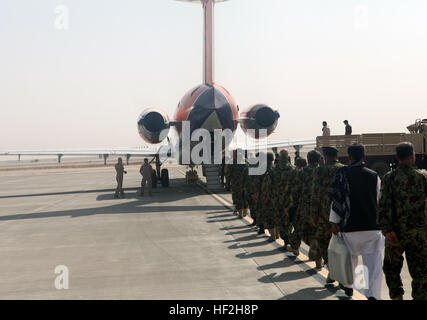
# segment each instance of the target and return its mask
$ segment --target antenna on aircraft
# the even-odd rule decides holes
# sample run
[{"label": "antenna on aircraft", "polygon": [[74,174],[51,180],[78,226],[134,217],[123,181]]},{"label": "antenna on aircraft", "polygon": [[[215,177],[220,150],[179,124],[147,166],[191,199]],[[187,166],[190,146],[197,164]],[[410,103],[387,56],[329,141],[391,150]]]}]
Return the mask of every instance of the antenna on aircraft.
[{"label": "antenna on aircraft", "polygon": [[219,2],[230,1],[228,0],[176,0],[178,1],[195,3],[199,3],[203,5],[204,13],[204,53],[203,80],[205,84],[213,86],[214,82],[214,9],[215,3]]}]

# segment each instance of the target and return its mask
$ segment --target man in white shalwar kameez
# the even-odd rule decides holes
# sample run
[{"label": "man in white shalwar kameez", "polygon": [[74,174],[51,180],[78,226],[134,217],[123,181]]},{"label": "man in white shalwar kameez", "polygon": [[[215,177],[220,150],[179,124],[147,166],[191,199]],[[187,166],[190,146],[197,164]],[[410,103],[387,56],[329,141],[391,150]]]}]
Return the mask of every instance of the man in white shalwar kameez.
[{"label": "man in white shalwar kameez", "polygon": [[[333,201],[331,206],[330,221],[332,224],[332,232],[336,234],[340,232],[351,255],[353,274],[356,285],[356,289],[366,288],[365,295],[370,299],[381,299],[383,257],[382,254],[385,243],[383,236],[377,225],[376,213],[380,195],[381,180],[375,172],[369,169],[365,168],[363,160],[364,158],[364,147],[360,145],[352,145],[348,150],[350,162],[351,164],[343,170],[345,177],[340,181],[338,172],[336,179],[338,187],[340,183],[346,183],[348,192],[347,201],[348,213],[345,217],[340,209],[340,205],[336,206]],[[360,280],[360,270],[356,275],[355,273],[358,262],[358,256],[362,255],[364,275],[364,286],[358,287],[362,284]],[[348,296],[352,295],[353,284],[342,283],[340,286]]]}]

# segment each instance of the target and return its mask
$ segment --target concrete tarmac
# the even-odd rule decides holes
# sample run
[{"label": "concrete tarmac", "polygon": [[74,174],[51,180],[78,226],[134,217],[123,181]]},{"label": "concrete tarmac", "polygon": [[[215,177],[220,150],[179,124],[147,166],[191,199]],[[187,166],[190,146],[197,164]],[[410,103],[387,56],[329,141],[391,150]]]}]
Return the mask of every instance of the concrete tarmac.
[{"label": "concrete tarmac", "polygon": [[[35,171],[17,171],[0,173],[0,299],[305,299],[346,299],[342,291],[333,286],[324,286],[324,277],[303,260],[281,251],[277,243],[268,243],[265,236],[259,236],[246,220],[238,220],[227,206],[231,199],[230,194],[222,194],[221,199],[205,192],[200,186],[186,184],[184,178],[185,167],[170,166],[171,185],[169,189],[153,188],[153,197],[138,197],[136,193],[140,180],[138,166],[126,166],[129,175],[125,175],[126,199],[113,199],[115,184],[115,171],[111,168],[39,170]],[[58,280],[64,273],[55,273],[56,266],[66,266],[69,273],[68,289],[57,289]],[[405,298],[410,298],[410,281],[405,263],[404,278],[406,293]],[[388,293],[384,282],[383,299],[388,299]]]}]

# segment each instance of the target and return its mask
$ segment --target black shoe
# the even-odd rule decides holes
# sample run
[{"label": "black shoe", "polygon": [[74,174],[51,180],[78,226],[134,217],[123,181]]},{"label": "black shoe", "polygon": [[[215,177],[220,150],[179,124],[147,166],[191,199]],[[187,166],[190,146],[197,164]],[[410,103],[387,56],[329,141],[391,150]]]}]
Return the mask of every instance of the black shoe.
[{"label": "black shoe", "polygon": [[253,223],[252,222],[251,226],[256,226],[256,222],[254,220]]},{"label": "black shoe", "polygon": [[[329,272],[328,275],[326,279],[326,283],[329,284],[331,284],[335,282],[335,280],[331,278]],[[344,290],[344,289],[340,287],[340,288]]]},{"label": "black shoe", "polygon": [[348,297],[352,297],[353,295],[353,288],[349,288],[345,287],[340,283],[339,284],[339,288],[343,290],[344,290],[344,292]]},{"label": "black shoe", "polygon": [[265,234],[265,230],[260,228],[258,232],[258,235]]},{"label": "black shoe", "polygon": [[374,297],[368,297],[368,300],[378,300]]}]

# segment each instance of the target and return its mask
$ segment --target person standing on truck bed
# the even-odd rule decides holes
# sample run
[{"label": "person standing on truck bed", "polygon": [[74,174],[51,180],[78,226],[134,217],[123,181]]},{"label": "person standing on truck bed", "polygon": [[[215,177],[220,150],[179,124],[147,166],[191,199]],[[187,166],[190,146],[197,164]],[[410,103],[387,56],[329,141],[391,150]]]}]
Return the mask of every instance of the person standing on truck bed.
[{"label": "person standing on truck bed", "polygon": [[350,126],[348,120],[344,120],[345,128],[345,135],[352,135],[352,129],[351,124]]},{"label": "person standing on truck bed", "polygon": [[322,136],[330,136],[331,134],[329,126],[328,126],[326,121],[323,121],[322,134]]}]

